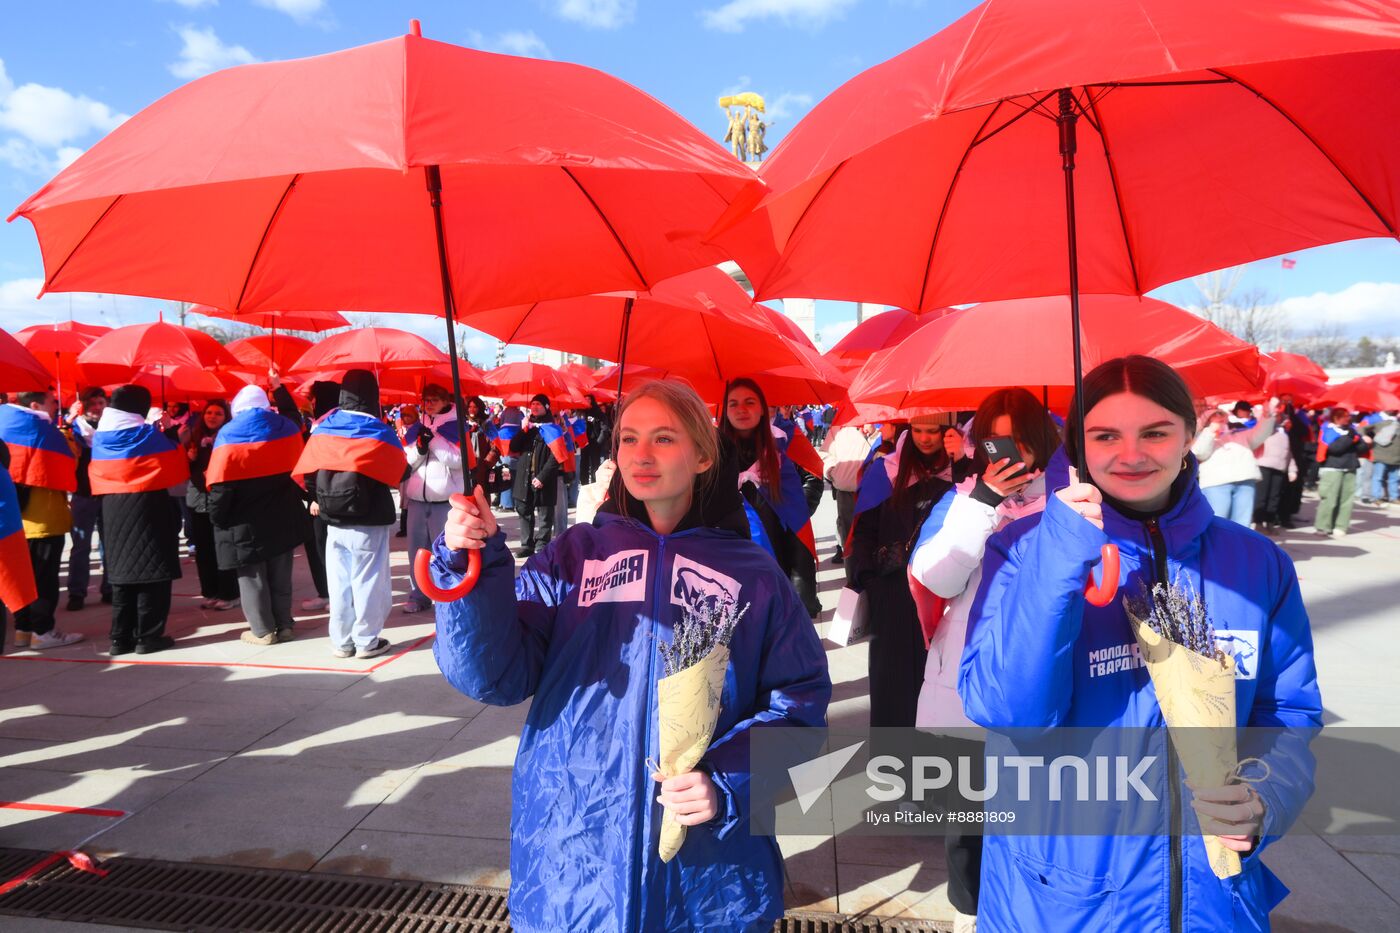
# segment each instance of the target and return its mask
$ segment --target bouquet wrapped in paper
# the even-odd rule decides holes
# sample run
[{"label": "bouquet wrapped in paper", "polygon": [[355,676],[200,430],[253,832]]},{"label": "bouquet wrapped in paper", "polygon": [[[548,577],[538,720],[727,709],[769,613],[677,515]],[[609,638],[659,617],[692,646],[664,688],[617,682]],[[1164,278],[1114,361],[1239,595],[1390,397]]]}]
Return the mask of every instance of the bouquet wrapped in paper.
[{"label": "bouquet wrapped in paper", "polygon": [[[1188,585],[1159,583],[1136,598],[1125,598],[1124,604],[1161,707],[1171,738],[1190,783],[1202,787],[1219,787],[1228,784],[1237,774],[1235,660],[1217,647],[1214,630],[1201,599]],[[1226,847],[1216,835],[1203,836],[1208,858],[1216,877],[1224,879],[1241,873],[1240,854]]]},{"label": "bouquet wrapped in paper", "polygon": [[[657,683],[658,696],[659,762],[656,770],[666,779],[693,771],[711,743],[721,707],[721,699],[729,658],[728,645],[736,625],[749,606],[736,611],[733,599],[721,598],[683,606],[681,622],[676,625],[672,643],[659,645],[666,673]],[[670,862],[685,840],[686,829],[667,809],[663,815],[658,854],[663,862]]]}]

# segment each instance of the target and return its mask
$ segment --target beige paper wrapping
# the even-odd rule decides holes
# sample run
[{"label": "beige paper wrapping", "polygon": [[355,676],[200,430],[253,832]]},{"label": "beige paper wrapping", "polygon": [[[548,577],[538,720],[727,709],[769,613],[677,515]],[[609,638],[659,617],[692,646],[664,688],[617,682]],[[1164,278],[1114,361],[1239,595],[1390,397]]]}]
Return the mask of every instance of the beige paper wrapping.
[{"label": "beige paper wrapping", "polygon": [[[1190,782],[1201,787],[1221,787],[1231,781],[1237,770],[1235,679],[1235,659],[1226,655],[1222,660],[1210,659],[1166,639],[1145,622],[1132,618],[1136,636],[1174,745]],[[1217,878],[1225,879],[1241,873],[1239,853],[1225,847],[1216,835],[1203,836],[1210,865]]]},{"label": "beige paper wrapping", "polygon": [[[728,647],[716,647],[699,662],[677,673],[660,679],[657,683],[660,773],[668,778],[692,771],[710,745],[719,715],[725,676],[729,660]],[[669,862],[679,850],[685,838],[686,827],[677,822],[668,809],[663,816],[659,845],[661,862]]]}]

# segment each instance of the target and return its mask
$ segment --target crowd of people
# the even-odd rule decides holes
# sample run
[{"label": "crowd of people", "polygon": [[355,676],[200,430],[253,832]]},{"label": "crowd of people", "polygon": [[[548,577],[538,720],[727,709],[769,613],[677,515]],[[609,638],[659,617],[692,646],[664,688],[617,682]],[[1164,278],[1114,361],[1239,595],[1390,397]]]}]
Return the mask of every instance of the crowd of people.
[{"label": "crowd of people", "polygon": [[[154,408],[147,388],[87,389],[64,417],[52,393],[23,393],[0,413],[40,599],[15,612],[15,647],[45,650],[81,639],[54,624],[63,536],[71,537],[67,608],[84,607],[96,531],[103,601],[112,603],[110,655],[164,651],[182,529],[194,557],[206,611],[243,610],[246,642],[267,646],[294,639],[292,552],[304,547],[317,593],[302,610],[329,609],[330,650],[336,658],[375,658],[392,648],[383,631],[393,604],[388,558],[395,525],[411,550],[430,549],[438,587],[461,580],[467,549],[483,549],[482,577],[469,596],[437,606],[436,659],[452,685],[483,703],[512,704],[534,697],[513,783],[512,916],[530,929],[573,929],[616,911],[641,911],[642,928],[671,929],[683,916],[708,928],[763,929],[782,911],[781,857],[736,830],[748,814],[747,733],[773,724],[823,725],[831,687],[816,627],[818,551],[810,520],[828,486],[836,505],[838,544],[828,559],[869,605],[869,725],[946,730],[980,763],[981,744],[956,732],[967,727],[1161,725],[1144,675],[1086,679],[1078,667],[1090,651],[1118,645],[1128,628],[1122,605],[1087,606],[1083,584],[1106,542],[1119,547],[1125,581],[1188,581],[1267,658],[1238,690],[1243,723],[1308,726],[1321,720],[1308,623],[1290,560],[1270,538],[1295,527],[1305,488],[1318,488],[1317,534],[1347,534],[1354,502],[1400,502],[1400,425],[1394,412],[1307,411],[1287,397],[1223,407],[1193,399],[1171,368],[1141,356],[1101,364],[1085,378],[1085,437],[1022,388],[993,391],[975,412],[923,414],[881,424],[840,426],[831,406],[771,408],[758,379],[734,379],[712,409],[683,382],[649,382],[614,407],[597,403],[557,416],[543,394],[522,409],[468,397],[460,417],[445,387],[426,385],[419,404],[382,407],[375,375],[360,369],[310,387],[305,409],[273,374],[271,395],[256,387],[190,407]],[[1110,871],[1171,854],[1173,891],[1190,887],[1198,909],[1227,922],[1234,908],[1193,839],[986,836],[951,822],[945,836],[950,895],[962,929],[1015,927],[1036,916],[1051,930],[1061,903],[1024,883],[1024,864],[1068,885],[1086,865],[1108,866],[1112,879],[1083,894],[1087,912],[1106,893],[1172,912],[1156,874]],[[732,643],[718,738],[690,774],[661,778],[653,807],[638,763],[654,753],[647,727],[656,690],[653,644],[679,613],[716,603],[748,607]],[[1267,782],[1192,789],[1197,816],[1231,848],[1253,854],[1284,831],[1301,804],[1289,788]],[[664,811],[696,830],[674,864],[634,848]],[[1283,895],[1278,881],[1253,859],[1235,890],[1256,919]],[[640,905],[608,895],[634,869],[649,894]],[[419,613],[433,604],[414,579],[402,612]],[[497,514],[518,515],[520,544],[507,547]],[[596,880],[586,891],[556,883],[584,872]],[[1167,927],[1149,906],[1143,928]],[[631,637],[640,619],[652,637]]]}]

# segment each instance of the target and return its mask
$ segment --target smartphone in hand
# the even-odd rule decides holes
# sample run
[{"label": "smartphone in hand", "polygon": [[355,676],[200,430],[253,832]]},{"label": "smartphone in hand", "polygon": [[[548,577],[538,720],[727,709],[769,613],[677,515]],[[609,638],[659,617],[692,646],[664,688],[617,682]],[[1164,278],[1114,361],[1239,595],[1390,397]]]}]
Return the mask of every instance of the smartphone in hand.
[{"label": "smartphone in hand", "polygon": [[994,464],[1002,460],[1009,460],[1011,464],[1022,464],[1022,469],[1005,478],[1010,479],[1018,478],[1028,472],[1014,439],[1009,436],[992,436],[983,440],[982,445],[989,464]]}]

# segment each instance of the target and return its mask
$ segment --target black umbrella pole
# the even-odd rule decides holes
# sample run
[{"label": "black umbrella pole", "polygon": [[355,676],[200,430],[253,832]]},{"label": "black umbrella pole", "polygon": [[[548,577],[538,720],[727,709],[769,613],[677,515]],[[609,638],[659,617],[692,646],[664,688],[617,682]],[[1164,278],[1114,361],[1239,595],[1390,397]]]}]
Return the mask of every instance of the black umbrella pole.
[{"label": "black umbrella pole", "polygon": [[447,329],[447,337],[453,396],[460,443],[466,448],[470,442],[465,423],[465,407],[461,389],[461,382],[455,331],[455,304],[446,249],[445,234],[442,213],[442,186],[440,168],[436,165],[426,166],[427,187],[433,212],[441,287],[443,291],[443,306]]},{"label": "black umbrella pole", "polygon": [[1076,126],[1078,117],[1072,92],[1062,88],[1059,92],[1059,113],[1057,121],[1065,184],[1070,308],[1071,318],[1074,389],[1077,439],[1075,464],[1081,483],[1090,481],[1085,459],[1085,412],[1084,408],[1079,289],[1074,180],[1075,160],[1077,149]]},{"label": "black umbrella pole", "polygon": [[625,373],[625,359],[630,327],[630,322],[635,298],[629,297],[625,300],[618,356],[617,401],[621,401],[623,393],[623,381]]}]

